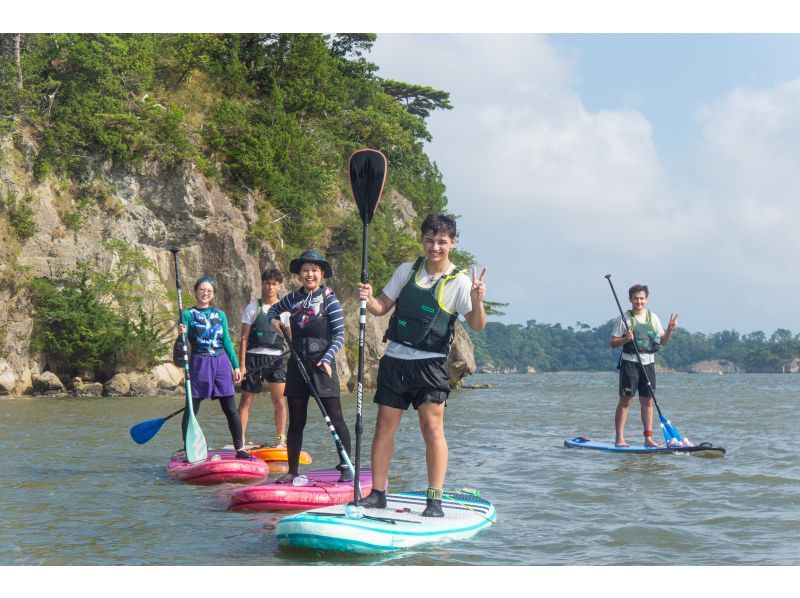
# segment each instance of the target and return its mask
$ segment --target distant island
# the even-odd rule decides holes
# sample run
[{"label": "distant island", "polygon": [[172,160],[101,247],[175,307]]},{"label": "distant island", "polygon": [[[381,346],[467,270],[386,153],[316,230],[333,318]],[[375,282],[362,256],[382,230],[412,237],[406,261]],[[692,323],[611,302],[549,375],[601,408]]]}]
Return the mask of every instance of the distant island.
[{"label": "distant island", "polygon": [[[608,346],[614,319],[594,328],[578,321],[574,326],[541,323],[531,319],[524,325],[489,322],[482,333],[468,332],[474,344],[475,359],[479,372],[518,372],[603,371],[616,369],[619,353]],[[800,334],[794,336],[790,330],[778,329],[769,337],[761,330],[742,335],[733,329],[707,334],[677,328],[670,343],[659,352],[657,362],[661,369],[695,373],[798,373],[800,369]]]}]

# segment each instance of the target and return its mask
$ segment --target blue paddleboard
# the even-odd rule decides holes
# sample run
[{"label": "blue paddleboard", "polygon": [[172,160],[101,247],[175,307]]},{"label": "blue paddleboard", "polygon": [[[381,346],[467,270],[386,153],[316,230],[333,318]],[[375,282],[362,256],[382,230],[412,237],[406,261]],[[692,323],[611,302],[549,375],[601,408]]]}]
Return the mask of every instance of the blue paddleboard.
[{"label": "blue paddleboard", "polygon": [[715,457],[725,455],[726,449],[704,442],[697,445],[686,447],[670,447],[666,446],[658,447],[649,447],[642,445],[631,445],[627,447],[618,447],[611,441],[591,440],[586,437],[582,436],[573,438],[564,442],[564,447],[619,453],[651,454],[672,453],[686,453],[698,456]]},{"label": "blue paddleboard", "polygon": [[383,509],[367,508],[356,508],[342,504],[312,510],[282,518],[276,526],[276,536],[279,543],[286,546],[300,547],[320,551],[331,551],[370,554],[380,553],[446,541],[468,539],[496,521],[496,510],[492,504],[472,493],[446,493],[442,500],[443,517],[436,518],[420,516],[426,505],[426,493],[422,491],[387,494],[387,507]]}]

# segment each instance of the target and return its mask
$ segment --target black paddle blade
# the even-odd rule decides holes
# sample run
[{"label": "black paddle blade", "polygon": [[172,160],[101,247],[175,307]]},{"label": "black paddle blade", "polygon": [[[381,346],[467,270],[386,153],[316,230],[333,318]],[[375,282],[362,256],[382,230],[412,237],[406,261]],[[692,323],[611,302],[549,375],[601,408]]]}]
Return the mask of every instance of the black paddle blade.
[{"label": "black paddle blade", "polygon": [[387,169],[387,159],[381,152],[371,149],[363,149],[353,153],[349,160],[349,177],[354,198],[358,207],[361,219],[364,224],[369,224],[374,214],[382,193],[385,181]]}]

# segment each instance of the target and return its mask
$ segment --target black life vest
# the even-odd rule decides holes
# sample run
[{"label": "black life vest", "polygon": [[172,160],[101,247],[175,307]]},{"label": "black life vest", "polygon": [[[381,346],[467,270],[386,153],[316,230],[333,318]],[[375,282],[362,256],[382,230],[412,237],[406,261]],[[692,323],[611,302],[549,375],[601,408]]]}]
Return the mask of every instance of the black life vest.
[{"label": "black life vest", "polygon": [[248,337],[248,348],[270,348],[279,350],[283,350],[285,347],[283,335],[275,330],[271,325],[263,308],[263,303],[261,299],[258,299],[258,314],[250,329]]},{"label": "black life vest", "polygon": [[[329,319],[326,313],[327,299],[333,292],[329,287],[322,287],[322,303],[319,307],[319,312],[302,327],[298,323],[297,319],[303,319],[301,312],[305,309],[301,302],[293,308],[290,323],[292,334],[292,345],[304,360],[314,363],[322,357],[331,345],[332,337],[330,328]],[[304,293],[302,287],[297,293]]]},{"label": "black life vest", "polygon": [[399,294],[384,339],[388,339],[421,351],[443,354],[448,354],[453,337],[455,325],[459,314],[449,312],[445,307],[442,300],[445,285],[463,273],[466,269],[456,267],[448,274],[444,274],[428,289],[417,284],[417,275],[425,258],[419,257],[412,267],[411,276]]},{"label": "black life vest", "polygon": [[659,339],[652,321],[652,315],[650,310],[646,310],[646,321],[643,323],[637,321],[633,314],[632,310],[626,310],[631,322],[631,330],[634,335],[634,340],[623,345],[623,353],[630,354],[636,354],[636,349],[633,343],[635,342],[640,353],[656,353],[660,348],[660,339]]}]

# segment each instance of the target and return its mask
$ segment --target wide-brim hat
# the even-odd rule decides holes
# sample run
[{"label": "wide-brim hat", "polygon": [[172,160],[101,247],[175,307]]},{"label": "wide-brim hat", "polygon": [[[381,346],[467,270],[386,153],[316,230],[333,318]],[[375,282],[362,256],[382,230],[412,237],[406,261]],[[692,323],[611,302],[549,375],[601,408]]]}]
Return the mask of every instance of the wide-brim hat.
[{"label": "wide-brim hat", "polygon": [[328,278],[332,276],[332,270],[330,265],[319,252],[312,250],[307,250],[302,253],[299,258],[294,259],[290,263],[290,272],[294,274],[299,274],[301,266],[305,263],[313,263],[317,265],[322,269],[324,277]]}]

